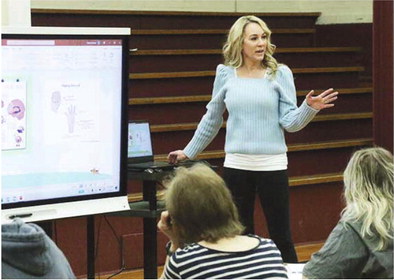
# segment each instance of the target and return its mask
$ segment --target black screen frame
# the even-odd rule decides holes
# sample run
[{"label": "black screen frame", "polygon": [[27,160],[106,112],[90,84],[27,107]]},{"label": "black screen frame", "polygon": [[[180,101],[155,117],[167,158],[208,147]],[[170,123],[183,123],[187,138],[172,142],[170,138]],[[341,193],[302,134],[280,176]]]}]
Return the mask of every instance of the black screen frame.
[{"label": "black screen frame", "polygon": [[43,199],[31,201],[25,201],[13,203],[2,204],[0,209],[17,209],[25,207],[70,202],[116,197],[125,196],[127,195],[127,152],[128,118],[128,103],[129,65],[129,35],[107,34],[47,34],[29,34],[3,33],[1,39],[26,39],[49,40],[59,39],[72,40],[72,39],[79,40],[91,39],[100,40],[122,40],[122,61],[121,110],[120,129],[121,127],[120,148],[120,158],[119,191],[108,193],[100,193],[96,194],[67,197],[62,197],[50,199]]}]

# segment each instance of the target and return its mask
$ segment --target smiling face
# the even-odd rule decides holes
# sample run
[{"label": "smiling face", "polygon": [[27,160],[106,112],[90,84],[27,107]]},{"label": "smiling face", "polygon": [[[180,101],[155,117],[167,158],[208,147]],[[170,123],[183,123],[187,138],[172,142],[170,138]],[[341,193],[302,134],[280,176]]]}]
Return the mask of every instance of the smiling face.
[{"label": "smiling face", "polygon": [[263,61],[267,45],[267,36],[259,24],[252,22],[247,24],[244,31],[243,47],[242,48],[243,61],[246,62],[248,61],[254,63]]}]

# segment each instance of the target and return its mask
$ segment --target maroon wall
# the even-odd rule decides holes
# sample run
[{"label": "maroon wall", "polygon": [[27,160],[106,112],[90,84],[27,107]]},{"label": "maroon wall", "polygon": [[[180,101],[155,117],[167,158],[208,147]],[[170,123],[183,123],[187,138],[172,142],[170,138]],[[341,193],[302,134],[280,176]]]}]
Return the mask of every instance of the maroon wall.
[{"label": "maroon wall", "polygon": [[374,120],[373,129],[374,141],[376,145],[381,146],[393,152],[393,11],[393,1],[382,1],[374,0],[373,50],[373,93],[374,91],[373,102]]},{"label": "maroon wall", "polygon": [[321,25],[316,25],[316,45],[321,47],[338,46],[360,46],[363,48],[362,52],[358,58],[360,65],[366,66],[366,71],[362,75],[367,78],[372,78],[372,23],[362,23],[360,24],[343,24]]}]

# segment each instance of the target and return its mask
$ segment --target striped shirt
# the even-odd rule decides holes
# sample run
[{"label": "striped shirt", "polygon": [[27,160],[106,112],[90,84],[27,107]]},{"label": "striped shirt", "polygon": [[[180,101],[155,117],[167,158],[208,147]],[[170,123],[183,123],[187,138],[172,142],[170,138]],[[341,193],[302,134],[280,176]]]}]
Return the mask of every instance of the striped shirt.
[{"label": "striped shirt", "polygon": [[287,272],[279,251],[274,243],[270,239],[266,239],[253,235],[249,236],[259,239],[259,245],[250,250],[239,252],[227,252],[210,249],[194,243],[176,251],[169,260],[165,268],[164,275],[165,279],[251,279],[274,278],[287,278]]}]

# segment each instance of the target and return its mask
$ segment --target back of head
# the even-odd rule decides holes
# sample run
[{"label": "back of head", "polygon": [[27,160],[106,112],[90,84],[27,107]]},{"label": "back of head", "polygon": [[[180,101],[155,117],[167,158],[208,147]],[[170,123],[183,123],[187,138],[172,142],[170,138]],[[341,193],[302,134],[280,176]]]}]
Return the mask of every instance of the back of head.
[{"label": "back of head", "polygon": [[24,223],[21,219],[17,219],[9,224],[2,224],[2,279],[33,279],[75,278],[71,268],[65,256],[55,244],[38,225],[30,223]]},{"label": "back of head", "polygon": [[265,55],[262,63],[266,67],[270,68],[274,72],[276,72],[278,66],[276,60],[273,56],[276,46],[271,43],[271,31],[268,27],[264,21],[257,17],[252,15],[247,15],[239,18],[232,26],[229,31],[226,42],[223,47],[224,64],[230,66],[237,68],[243,65],[242,48],[243,48],[244,32],[246,26],[250,23],[255,23],[259,25],[267,36],[267,46]]},{"label": "back of head", "polygon": [[166,206],[174,226],[179,233],[181,241],[185,243],[197,242],[201,240],[205,240],[211,242],[215,242],[220,239],[226,237],[231,237],[241,233],[243,228],[238,219],[238,213],[232,199],[231,195],[222,178],[215,173],[212,169],[203,164],[197,164],[189,168],[178,168],[172,180],[167,184],[168,188],[165,197]]},{"label": "back of head", "polygon": [[346,206],[342,214],[343,220],[348,221],[358,221],[362,223],[361,232],[364,237],[376,237],[380,240],[378,250],[384,249],[389,241],[393,239],[393,173],[394,175],[393,155],[388,151],[382,148],[376,147],[359,150],[354,153],[347,166],[344,173],[344,181],[345,189],[344,194]]}]

